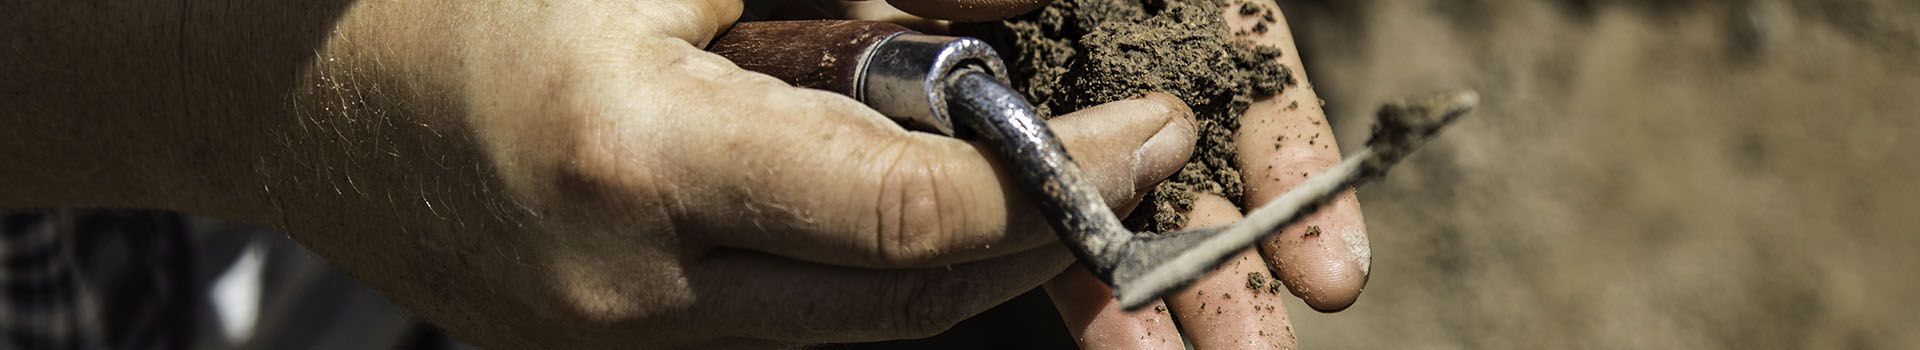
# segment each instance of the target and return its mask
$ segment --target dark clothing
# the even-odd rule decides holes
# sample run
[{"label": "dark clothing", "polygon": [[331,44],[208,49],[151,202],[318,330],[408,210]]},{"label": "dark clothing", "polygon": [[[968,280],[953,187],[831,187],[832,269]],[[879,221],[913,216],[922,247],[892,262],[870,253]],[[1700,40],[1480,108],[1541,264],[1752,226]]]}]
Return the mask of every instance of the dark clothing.
[{"label": "dark clothing", "polygon": [[0,278],[5,287],[4,309],[0,309],[0,330],[5,330],[5,348],[34,349],[120,349],[187,348],[195,332],[196,300],[201,297],[199,286],[192,282],[192,251],[187,245],[185,223],[180,216],[154,212],[47,210],[4,215],[4,230],[0,230],[0,255],[6,262]]},{"label": "dark clothing", "polygon": [[[5,284],[0,293],[0,349],[80,349],[321,348],[326,349],[403,348],[415,349],[460,347],[363,286],[314,257],[280,233],[246,225],[158,211],[120,210],[33,210],[0,214],[0,284]],[[256,315],[243,339],[229,340],[208,291],[251,248],[258,256],[258,305],[245,305]]]}]

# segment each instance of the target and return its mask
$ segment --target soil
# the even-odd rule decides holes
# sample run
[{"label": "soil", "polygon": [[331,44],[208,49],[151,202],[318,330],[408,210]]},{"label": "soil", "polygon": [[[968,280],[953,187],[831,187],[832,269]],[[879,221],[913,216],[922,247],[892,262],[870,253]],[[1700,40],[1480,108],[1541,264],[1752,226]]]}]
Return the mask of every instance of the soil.
[{"label": "soil", "polygon": [[[1219,194],[1240,205],[1245,191],[1231,138],[1253,97],[1276,94],[1294,83],[1290,72],[1275,60],[1281,51],[1233,38],[1219,13],[1228,2],[1208,0],[1071,0],[1054,2],[1042,10],[1006,21],[955,28],[962,34],[985,38],[1007,57],[1016,89],[1023,91],[1044,115],[1050,116],[1157,91],[1172,94],[1188,104],[1196,114],[1200,135],[1195,155],[1181,171],[1152,190],[1128,221],[1134,229],[1166,233],[1184,225],[1195,192]],[[1263,6],[1246,6],[1240,13],[1272,22],[1274,10]]]}]

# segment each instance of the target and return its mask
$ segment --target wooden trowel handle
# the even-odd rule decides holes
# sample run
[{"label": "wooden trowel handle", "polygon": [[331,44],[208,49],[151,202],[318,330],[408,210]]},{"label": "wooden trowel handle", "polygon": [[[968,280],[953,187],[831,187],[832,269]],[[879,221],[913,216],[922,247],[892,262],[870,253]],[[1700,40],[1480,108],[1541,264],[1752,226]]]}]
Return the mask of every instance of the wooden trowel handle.
[{"label": "wooden trowel handle", "polygon": [[830,91],[855,97],[863,59],[876,45],[897,34],[911,31],[905,27],[883,22],[837,20],[740,22],[711,42],[708,50],[725,57],[744,69],[770,75],[797,86]]}]

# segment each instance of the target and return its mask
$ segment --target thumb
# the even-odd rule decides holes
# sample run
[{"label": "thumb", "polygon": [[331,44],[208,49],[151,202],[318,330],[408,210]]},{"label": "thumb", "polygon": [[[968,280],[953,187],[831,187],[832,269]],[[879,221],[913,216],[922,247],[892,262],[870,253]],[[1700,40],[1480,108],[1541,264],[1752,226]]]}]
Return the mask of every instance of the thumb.
[{"label": "thumb", "polygon": [[919,0],[888,0],[889,4],[903,11],[917,16],[949,20],[957,22],[979,22],[1003,19],[1038,9],[1048,4],[1049,0],[949,0],[941,1]]},{"label": "thumb", "polygon": [[[701,183],[682,187],[704,190],[683,212],[707,243],[760,251],[807,261],[846,266],[895,268],[937,266],[984,259],[1032,249],[1052,240],[1044,220],[994,159],[992,150],[944,136],[906,131],[851,99],[816,90],[774,87],[716,95],[726,100],[706,104],[729,106],[730,114],[716,118],[739,118],[703,134],[705,147],[676,152],[676,163],[685,164]],[[1178,170],[1195,144],[1190,110],[1175,98],[1158,96],[1111,103],[1059,118],[1050,125],[1111,206],[1123,208],[1139,188],[1147,187]]]}]

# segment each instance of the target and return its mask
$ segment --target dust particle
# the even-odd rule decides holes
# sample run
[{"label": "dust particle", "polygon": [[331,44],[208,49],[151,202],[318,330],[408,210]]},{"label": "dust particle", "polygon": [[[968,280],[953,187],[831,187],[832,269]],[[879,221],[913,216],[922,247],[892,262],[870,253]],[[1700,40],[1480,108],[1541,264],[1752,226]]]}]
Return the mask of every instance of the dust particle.
[{"label": "dust particle", "polygon": [[1249,272],[1247,275],[1247,288],[1256,292],[1256,293],[1266,288],[1268,281],[1262,274],[1255,272]]},{"label": "dust particle", "polygon": [[1316,225],[1310,225],[1304,234],[1304,237],[1314,237],[1319,235],[1323,232],[1320,227]]}]

